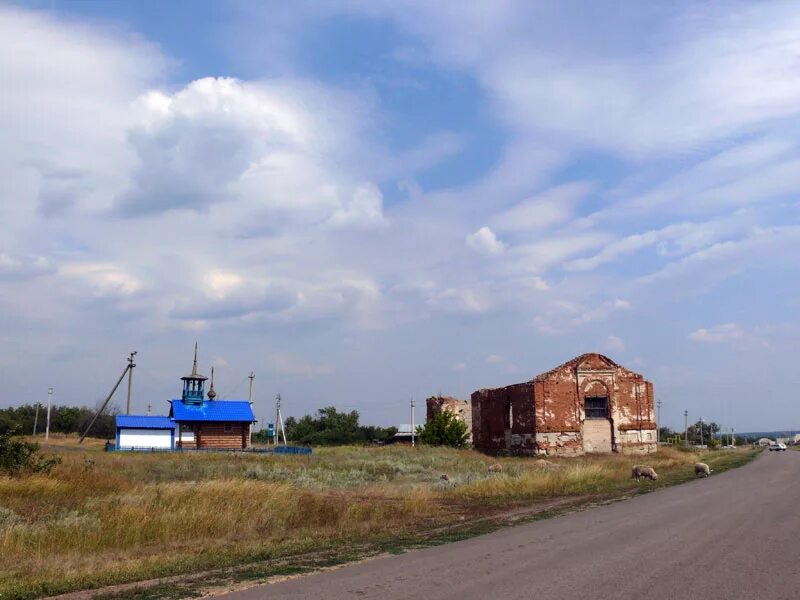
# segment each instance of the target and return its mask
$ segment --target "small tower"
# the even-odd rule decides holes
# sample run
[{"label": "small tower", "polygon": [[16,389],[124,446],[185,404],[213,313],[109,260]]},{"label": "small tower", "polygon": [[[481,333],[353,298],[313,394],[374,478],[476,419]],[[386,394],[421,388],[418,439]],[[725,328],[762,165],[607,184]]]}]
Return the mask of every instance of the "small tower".
[{"label": "small tower", "polygon": [[214,388],[214,368],[212,365],[211,372],[210,388],[207,394],[208,399],[212,401],[215,400],[216,396],[217,396],[216,392]]},{"label": "small tower", "polygon": [[204,388],[206,377],[198,373],[197,368],[197,341],[195,345],[194,359],[192,373],[181,378],[183,382],[182,402],[186,404],[202,404],[204,395]]}]

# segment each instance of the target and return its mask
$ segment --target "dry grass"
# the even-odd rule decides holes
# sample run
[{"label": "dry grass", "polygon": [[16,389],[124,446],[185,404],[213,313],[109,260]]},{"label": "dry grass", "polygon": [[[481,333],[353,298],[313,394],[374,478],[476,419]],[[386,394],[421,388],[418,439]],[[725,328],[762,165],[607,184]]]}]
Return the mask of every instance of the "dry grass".
[{"label": "dry grass", "polygon": [[[76,451],[71,440],[64,443],[63,462],[50,475],[0,479],[0,592],[4,600],[201,569],[245,561],[293,554],[342,543],[400,537],[456,522],[461,518],[546,498],[622,492],[652,485],[630,481],[630,466],[640,460],[654,466],[661,476],[660,485],[691,477],[691,467],[699,455],[667,449],[643,459],[619,455],[555,460],[553,466],[543,466],[534,459],[513,458],[495,459],[470,451],[405,447],[320,449],[311,456],[258,456],[235,454],[147,454],[105,453],[96,448]],[[745,459],[744,452],[714,452],[703,457],[718,470]],[[487,465],[500,461],[504,470],[498,474],[488,474]],[[450,481],[439,479],[446,472]]]}]

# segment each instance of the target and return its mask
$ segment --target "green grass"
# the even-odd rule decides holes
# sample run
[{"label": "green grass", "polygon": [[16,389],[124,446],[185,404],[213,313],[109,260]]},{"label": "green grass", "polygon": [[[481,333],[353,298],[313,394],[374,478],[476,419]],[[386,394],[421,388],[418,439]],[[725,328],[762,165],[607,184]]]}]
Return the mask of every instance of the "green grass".
[{"label": "green grass", "polygon": [[[638,493],[693,478],[692,464],[701,458],[717,472],[742,464],[755,454],[750,449],[699,454],[668,449],[646,457],[616,455],[553,460],[548,466],[529,458],[492,458],[467,450],[397,447],[350,447],[317,449],[311,457],[228,454],[148,454],[106,453],[94,448],[76,451],[67,444],[60,452],[64,460],[50,475],[0,479],[0,592],[3,600],[31,597],[253,563],[250,575],[260,579],[280,569],[318,569],[318,562],[415,547],[484,532],[508,522],[503,515],[523,509],[517,521],[537,517],[524,511],[550,499],[573,498],[588,502]],[[658,483],[631,481],[630,467],[637,463],[651,464],[660,474]],[[243,578],[247,568],[219,576],[223,578]],[[500,474],[488,473],[488,465],[498,462],[504,467]],[[157,586],[135,597],[160,597]],[[202,585],[212,584],[213,577],[205,574]]]}]

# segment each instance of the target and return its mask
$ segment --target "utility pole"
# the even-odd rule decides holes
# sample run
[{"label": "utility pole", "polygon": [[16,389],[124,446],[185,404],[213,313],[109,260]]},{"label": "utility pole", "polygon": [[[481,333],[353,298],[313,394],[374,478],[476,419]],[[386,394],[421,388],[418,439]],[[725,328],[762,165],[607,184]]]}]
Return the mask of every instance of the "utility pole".
[{"label": "utility pole", "polygon": [[684,410],[685,424],[685,431],[684,442],[684,446],[688,446],[688,410]]},{"label": "utility pole", "polygon": [[656,427],[657,434],[657,443],[660,443],[660,425],[661,427],[660,412],[662,404],[662,402],[660,398],[656,403],[657,409],[657,424],[656,422],[657,428]]},{"label": "utility pole", "polygon": [[132,383],[132,378],[133,368],[136,366],[134,362],[134,357],[138,352],[134,351],[130,353],[130,357],[127,359],[129,364],[128,367],[128,382],[127,399],[127,403],[126,414],[130,415],[131,407]]},{"label": "utility pole", "polygon": [[702,446],[704,445],[703,432],[703,419],[701,416],[699,420],[700,426],[700,445]]},{"label": "utility pole", "polygon": [[[104,410],[126,375],[133,367],[132,357],[137,353],[132,351],[131,357],[114,385],[112,389],[91,421],[84,431],[79,440],[79,444],[82,444],[89,431],[97,419]],[[49,405],[48,407],[48,425],[49,423]]]},{"label": "utility pole", "polygon": [[[248,377],[249,381],[249,402],[252,412],[253,402],[253,386],[255,375],[251,371]],[[249,447],[252,447],[252,435],[253,423],[250,423],[248,431],[249,433]]]},{"label": "utility pole", "polygon": [[36,403],[35,417],[33,429],[33,436],[35,437],[37,433],[38,417],[40,405],[40,401]]},{"label": "utility pole", "polygon": [[274,441],[274,445],[278,446],[278,442],[280,433],[279,429],[279,425],[281,414],[281,398],[280,394],[276,394],[276,417],[275,424]]},{"label": "utility pole", "polygon": [[275,435],[275,445],[277,446],[279,442],[279,438],[282,433],[283,436],[283,441],[284,445],[288,445],[288,444],[282,419],[281,406],[281,396],[279,393],[276,397],[276,412]]},{"label": "utility pole", "polygon": [[735,428],[732,427],[731,430],[731,445],[734,446],[735,446]]},{"label": "utility pole", "polygon": [[51,409],[52,399],[54,388],[52,387],[48,387],[48,402],[46,424],[46,435],[45,439],[49,440],[50,423]]},{"label": "utility pole", "polygon": [[411,399],[411,443],[412,447],[415,447],[415,401],[413,397]]}]

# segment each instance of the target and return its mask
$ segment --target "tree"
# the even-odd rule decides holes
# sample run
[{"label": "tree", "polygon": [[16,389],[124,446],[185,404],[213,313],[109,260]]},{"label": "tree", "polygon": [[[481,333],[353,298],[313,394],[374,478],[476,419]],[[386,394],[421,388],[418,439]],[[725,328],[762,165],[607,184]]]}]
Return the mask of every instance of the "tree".
[{"label": "tree", "polygon": [[448,410],[442,410],[437,413],[423,426],[417,427],[417,434],[421,443],[434,446],[447,446],[457,448],[462,448],[466,446],[469,435],[467,425],[452,412]]},{"label": "tree", "polygon": [[[688,441],[694,444],[701,444],[701,438],[703,443],[708,444],[713,439],[713,435],[720,431],[720,428],[718,424],[714,422],[697,421],[695,424],[689,426],[688,431]],[[701,426],[702,428],[702,438],[701,437]]]}]

